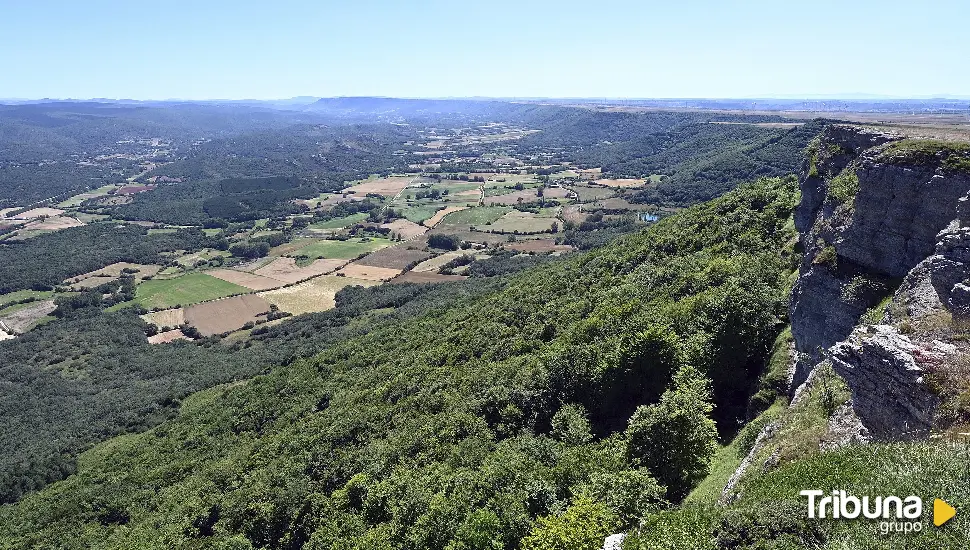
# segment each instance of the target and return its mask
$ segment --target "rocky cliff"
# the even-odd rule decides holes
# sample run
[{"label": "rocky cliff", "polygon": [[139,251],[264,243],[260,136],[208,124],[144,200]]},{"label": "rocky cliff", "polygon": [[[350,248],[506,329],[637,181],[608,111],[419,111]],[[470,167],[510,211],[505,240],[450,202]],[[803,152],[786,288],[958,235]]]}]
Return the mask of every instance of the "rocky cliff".
[{"label": "rocky cliff", "polygon": [[960,226],[958,209],[970,188],[970,172],[967,168],[967,149],[961,145],[925,140],[904,139],[894,134],[845,125],[832,125],[811,145],[801,181],[802,200],[795,217],[804,253],[803,261],[791,301],[792,330],[799,357],[793,376],[793,389],[804,382],[813,365],[823,359],[825,350],[849,336],[861,317],[922,262],[934,254],[944,228]]},{"label": "rocky cliff", "polygon": [[739,484],[747,476],[817,452],[866,442],[920,439],[952,427],[970,425],[970,161],[970,144],[917,139],[849,125],[830,125],[810,146],[800,182],[802,197],[795,216],[803,257],[789,307],[793,342],[789,405],[752,425],[761,426],[752,447],[722,493],[722,504],[740,498]]}]

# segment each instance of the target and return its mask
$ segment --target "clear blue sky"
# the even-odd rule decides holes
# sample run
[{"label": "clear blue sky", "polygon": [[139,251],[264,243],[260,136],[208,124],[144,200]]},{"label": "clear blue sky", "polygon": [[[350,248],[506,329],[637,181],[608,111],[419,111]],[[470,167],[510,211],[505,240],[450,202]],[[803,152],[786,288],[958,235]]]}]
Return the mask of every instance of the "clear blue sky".
[{"label": "clear blue sky", "polygon": [[724,97],[835,96],[858,93],[899,96],[970,95],[970,1],[705,0],[623,1],[326,0],[218,1],[0,0],[0,98],[282,98],[296,96],[378,95],[408,97],[488,96],[501,97]]}]

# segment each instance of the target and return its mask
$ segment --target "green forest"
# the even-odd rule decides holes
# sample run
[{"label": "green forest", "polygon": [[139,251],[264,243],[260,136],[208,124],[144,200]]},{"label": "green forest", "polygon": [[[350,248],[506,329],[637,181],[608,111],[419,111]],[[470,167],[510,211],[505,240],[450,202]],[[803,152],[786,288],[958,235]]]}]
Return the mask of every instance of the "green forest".
[{"label": "green forest", "polygon": [[[633,524],[642,514],[680,501],[705,474],[717,440],[731,437],[748,414],[748,405],[786,313],[787,280],[795,265],[790,217],[798,196],[794,179],[765,179],[677,214],[595,250],[545,263],[510,276],[482,280],[464,294],[414,308],[406,295],[361,317],[359,310],[319,349],[292,347],[292,359],[251,378],[210,388],[181,400],[177,413],[163,401],[146,403],[171,419],[142,433],[122,435],[82,453],[73,476],[0,509],[0,546],[57,547],[390,548],[547,548],[563,529],[591,541]],[[320,333],[296,319],[268,330]],[[173,346],[173,354],[206,349],[188,345]],[[150,363],[164,374],[174,358]],[[340,307],[319,321],[341,315]]]}]

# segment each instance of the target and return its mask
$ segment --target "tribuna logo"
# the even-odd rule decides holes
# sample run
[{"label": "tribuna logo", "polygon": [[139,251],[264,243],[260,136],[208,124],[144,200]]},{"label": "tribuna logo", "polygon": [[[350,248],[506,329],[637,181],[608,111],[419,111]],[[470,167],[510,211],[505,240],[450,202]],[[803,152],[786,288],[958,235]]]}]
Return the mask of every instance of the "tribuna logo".
[{"label": "tribuna logo", "polygon": [[844,491],[834,491],[827,497],[822,490],[803,490],[799,494],[808,498],[808,518],[813,519],[852,519],[864,518],[878,521],[878,531],[885,536],[891,533],[919,533],[923,528],[921,518],[923,511],[923,500],[917,496],[910,496],[903,498],[896,496],[859,497],[848,494]]},{"label": "tribuna logo", "polygon": [[831,495],[822,497],[825,493],[820,490],[803,490],[799,494],[808,498],[808,515],[810,519],[840,518],[855,519],[861,516],[870,519],[917,519],[922,516],[923,508],[922,498],[915,496],[910,496],[903,498],[892,496],[871,498],[867,496],[859,497],[849,495],[844,491],[832,491]]}]

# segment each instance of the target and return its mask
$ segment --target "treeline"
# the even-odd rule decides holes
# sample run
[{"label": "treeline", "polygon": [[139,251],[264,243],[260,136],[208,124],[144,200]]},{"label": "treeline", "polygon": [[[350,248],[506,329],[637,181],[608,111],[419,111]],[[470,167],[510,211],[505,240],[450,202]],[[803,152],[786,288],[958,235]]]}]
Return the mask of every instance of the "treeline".
[{"label": "treeline", "polygon": [[260,548],[357,546],[389,549],[554,548],[565,539],[590,545],[612,531],[634,526],[645,513],[679,500],[705,472],[718,429],[726,436],[736,429],[786,310],[785,282],[796,262],[786,247],[794,233],[787,226],[798,195],[794,181],[766,180],[680,213],[592,252],[571,256],[503,279],[469,280],[501,283],[487,292],[384,323],[353,323],[352,337],[332,341],[325,351],[310,360],[296,360],[242,384],[198,393],[183,402],[178,416],[147,433],[115,440],[88,453],[78,475],[0,511],[0,538],[12,545],[55,545],[69,536],[78,546],[128,547],[135,541],[164,541],[167,546],[219,545]]},{"label": "treeline", "polygon": [[181,229],[175,232],[149,235],[146,228],[135,225],[111,223],[95,223],[89,225],[71,228],[38,236],[25,241],[5,241],[0,244],[0,294],[25,289],[48,290],[58,285],[65,279],[99,269],[117,262],[125,262],[149,264],[163,261],[162,253],[178,250],[199,250],[206,247],[220,247],[219,239],[206,236],[200,229]]}]

